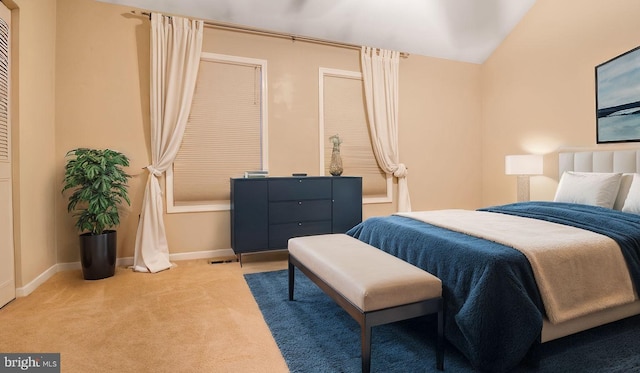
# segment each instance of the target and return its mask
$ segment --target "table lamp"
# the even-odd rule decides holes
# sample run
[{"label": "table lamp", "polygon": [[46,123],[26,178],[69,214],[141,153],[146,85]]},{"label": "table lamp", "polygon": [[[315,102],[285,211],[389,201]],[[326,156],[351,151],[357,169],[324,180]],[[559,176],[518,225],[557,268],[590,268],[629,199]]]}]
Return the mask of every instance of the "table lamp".
[{"label": "table lamp", "polygon": [[543,174],[543,155],[528,154],[530,155],[507,155],[505,158],[505,174],[510,175],[517,175],[517,202],[530,201],[530,176]]}]

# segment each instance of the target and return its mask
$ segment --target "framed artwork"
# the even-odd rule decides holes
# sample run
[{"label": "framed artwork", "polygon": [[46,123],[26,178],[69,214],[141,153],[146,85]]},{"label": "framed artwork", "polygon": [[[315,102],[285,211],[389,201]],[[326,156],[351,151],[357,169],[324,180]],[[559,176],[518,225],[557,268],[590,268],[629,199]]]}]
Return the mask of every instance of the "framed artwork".
[{"label": "framed artwork", "polygon": [[640,142],[640,46],[595,67],[596,93],[597,143]]}]

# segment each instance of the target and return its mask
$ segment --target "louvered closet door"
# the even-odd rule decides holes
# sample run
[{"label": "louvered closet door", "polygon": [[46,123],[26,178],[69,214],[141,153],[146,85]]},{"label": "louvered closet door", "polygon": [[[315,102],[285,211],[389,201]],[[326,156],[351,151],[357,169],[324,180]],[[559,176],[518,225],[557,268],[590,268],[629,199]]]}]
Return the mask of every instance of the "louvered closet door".
[{"label": "louvered closet door", "polygon": [[16,294],[15,287],[15,276],[13,230],[11,160],[11,133],[9,111],[9,54],[10,48],[9,41],[10,21],[11,13],[4,5],[0,3],[0,307],[14,299]]}]

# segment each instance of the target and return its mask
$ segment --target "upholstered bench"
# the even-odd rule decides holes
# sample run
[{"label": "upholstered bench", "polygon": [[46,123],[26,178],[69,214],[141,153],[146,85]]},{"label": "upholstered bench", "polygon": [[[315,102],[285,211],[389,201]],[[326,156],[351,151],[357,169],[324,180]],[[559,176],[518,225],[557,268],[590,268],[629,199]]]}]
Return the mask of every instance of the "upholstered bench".
[{"label": "upholstered bench", "polygon": [[361,348],[362,372],[369,372],[371,363],[371,328],[375,326],[438,312],[438,330],[436,360],[438,369],[442,371],[444,363],[444,309],[442,295],[442,285],[440,279],[425,271],[372,246],[345,234],[326,234],[293,238],[288,241],[289,261],[288,269],[289,301],[294,299],[294,271],[296,266],[355,319],[361,325]]}]

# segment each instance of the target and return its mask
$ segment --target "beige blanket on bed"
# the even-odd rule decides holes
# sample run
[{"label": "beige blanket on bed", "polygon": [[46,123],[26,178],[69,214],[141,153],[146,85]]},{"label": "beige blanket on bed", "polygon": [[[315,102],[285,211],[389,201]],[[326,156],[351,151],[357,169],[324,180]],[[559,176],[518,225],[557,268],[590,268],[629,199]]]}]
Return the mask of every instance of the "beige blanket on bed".
[{"label": "beige blanket on bed", "polygon": [[577,228],[540,220],[489,212],[465,210],[439,210],[404,213],[398,214],[441,227],[493,241],[516,249],[522,252],[530,261],[548,318],[553,324],[562,322],[600,310],[634,301],[636,297],[630,275],[620,249],[615,241],[608,237],[595,233]]}]

